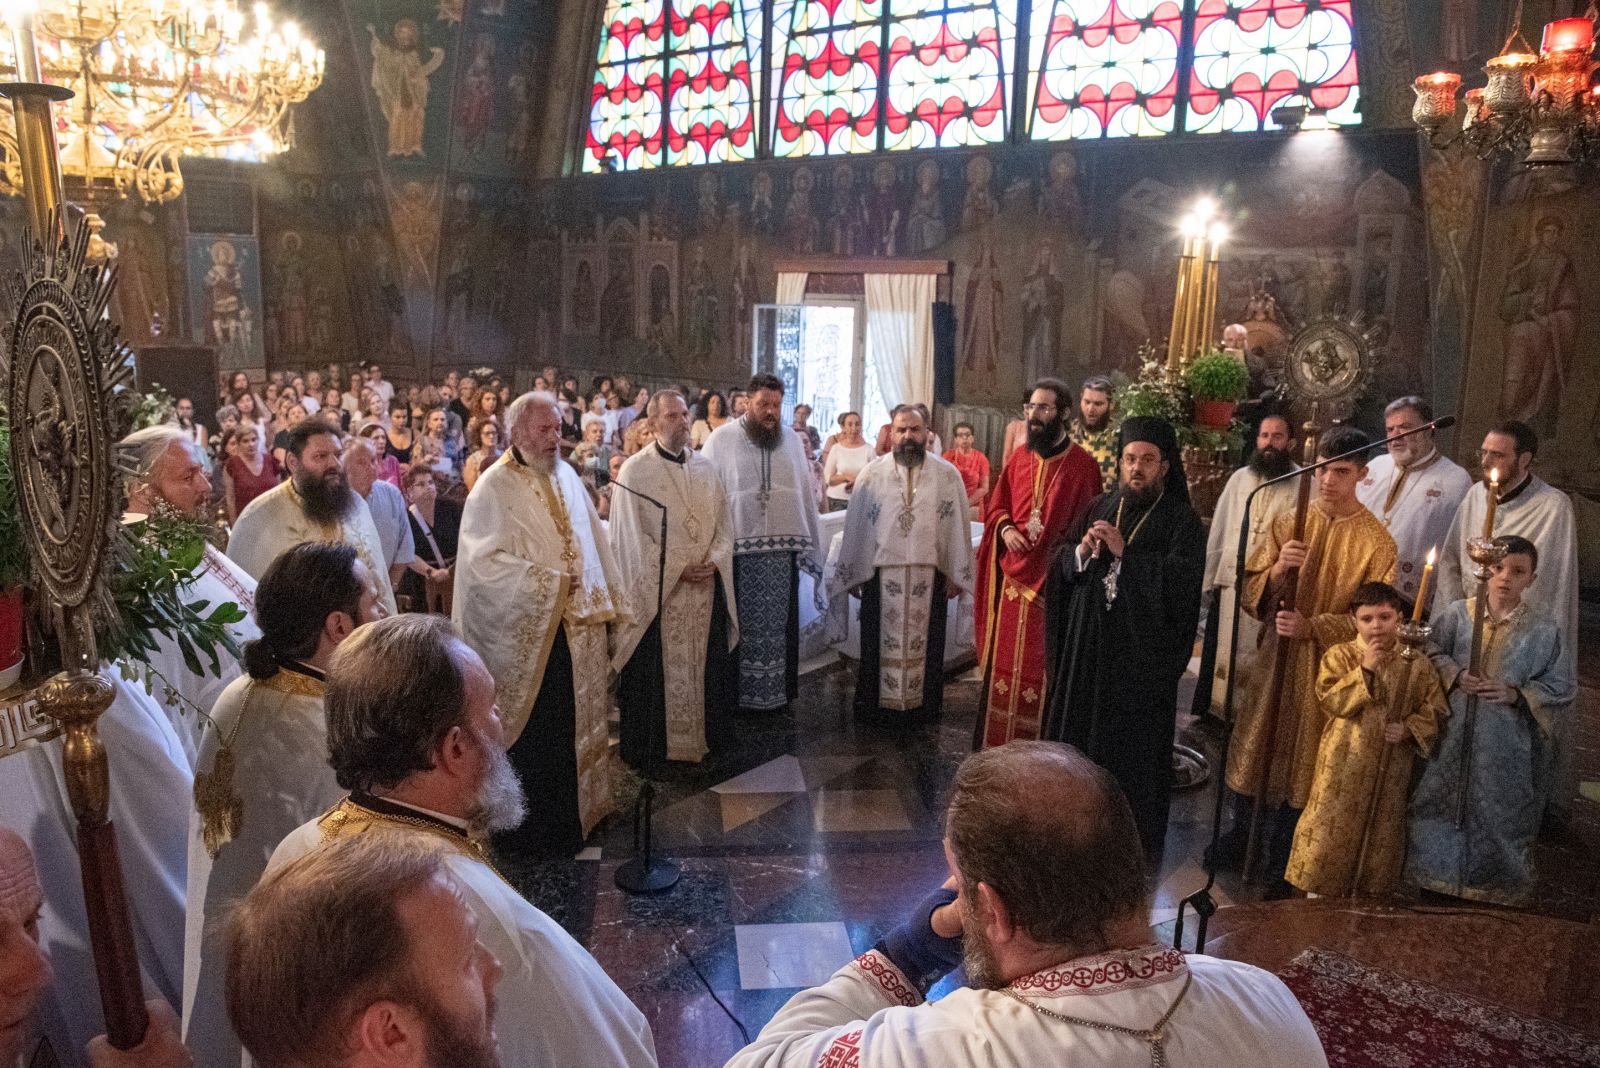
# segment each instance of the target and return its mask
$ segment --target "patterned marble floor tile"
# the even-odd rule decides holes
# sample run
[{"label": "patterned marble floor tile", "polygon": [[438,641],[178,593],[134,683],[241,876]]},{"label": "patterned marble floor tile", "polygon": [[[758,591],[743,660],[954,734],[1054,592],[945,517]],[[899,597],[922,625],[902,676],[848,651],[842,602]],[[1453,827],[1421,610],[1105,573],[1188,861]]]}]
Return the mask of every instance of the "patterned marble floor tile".
[{"label": "patterned marble floor tile", "polygon": [[723,832],[731,831],[786,804],[803,801],[793,793],[760,793],[741,792],[719,795]]},{"label": "patterned marble floor tile", "polygon": [[794,756],[786,754],[711,787],[712,793],[723,794],[758,793],[763,794],[806,791],[807,785],[800,761]]},{"label": "patterned marble floor tile", "polygon": [[910,831],[912,826],[898,791],[890,789],[839,789],[828,787],[815,792],[812,804],[815,826],[818,831],[831,833],[846,832],[862,833],[871,832]]},{"label": "patterned marble floor tile", "polygon": [[819,984],[854,956],[845,923],[836,921],[821,923],[735,925],[741,988],[748,989],[802,988]]}]

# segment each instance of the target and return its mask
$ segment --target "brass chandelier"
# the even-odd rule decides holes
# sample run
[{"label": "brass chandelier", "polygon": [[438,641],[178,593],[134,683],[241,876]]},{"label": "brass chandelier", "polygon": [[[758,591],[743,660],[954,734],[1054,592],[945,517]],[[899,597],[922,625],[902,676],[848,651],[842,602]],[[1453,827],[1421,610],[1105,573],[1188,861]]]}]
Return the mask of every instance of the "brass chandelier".
[{"label": "brass chandelier", "polygon": [[[1597,66],[1594,57],[1595,28],[1600,15],[1592,1],[1585,16],[1548,22],[1537,53],[1521,32],[1522,5],[1517,3],[1511,32],[1500,53],[1485,65],[1487,84],[1464,93],[1464,108],[1457,108],[1461,75],[1443,70],[1416,78],[1413,121],[1427,133],[1434,148],[1444,149],[1459,142],[1481,159],[1510,158],[1532,167],[1600,162],[1600,88],[1590,83]],[[1460,110],[1459,127],[1454,121]]]},{"label": "brass chandelier", "polygon": [[[322,82],[325,54],[289,20],[275,24],[265,3],[257,3],[248,15],[232,0],[0,0],[0,80],[48,84],[73,93],[52,111],[62,170],[71,198],[99,208],[135,193],[145,203],[169,202],[182,194],[184,183],[178,160],[187,155],[258,161],[289,148],[293,140],[292,109]],[[11,119],[12,100],[0,100],[0,192],[17,196],[23,183],[22,159]]]}]

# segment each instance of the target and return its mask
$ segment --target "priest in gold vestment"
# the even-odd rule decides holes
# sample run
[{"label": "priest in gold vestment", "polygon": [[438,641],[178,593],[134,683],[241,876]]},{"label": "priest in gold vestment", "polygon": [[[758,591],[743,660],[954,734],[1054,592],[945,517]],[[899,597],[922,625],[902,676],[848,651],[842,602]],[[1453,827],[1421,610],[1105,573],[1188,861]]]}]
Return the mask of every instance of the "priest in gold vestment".
[{"label": "priest in gold vestment", "polygon": [[[1332,646],[1352,640],[1357,633],[1348,609],[1351,594],[1365,582],[1392,582],[1396,563],[1396,545],[1383,524],[1360,503],[1355,491],[1367,468],[1352,458],[1315,471],[1315,492],[1307,509],[1303,539],[1294,540],[1295,512],[1280,514],[1248,559],[1240,598],[1245,610],[1263,623],[1264,639],[1258,654],[1249,699],[1241,703],[1227,759],[1226,785],[1234,794],[1235,825],[1223,839],[1217,861],[1226,865],[1243,857],[1254,797],[1264,789],[1264,843],[1269,845],[1267,871],[1282,877],[1296,821],[1309,796],[1319,742],[1326,719],[1317,701],[1316,680],[1322,655]],[[1336,427],[1321,435],[1319,460],[1366,445],[1367,436],[1351,427]],[[1267,708],[1279,642],[1291,642],[1277,708]],[[1299,568],[1295,611],[1276,612],[1277,601],[1289,571]],[[1268,730],[1275,736],[1268,753]]]},{"label": "priest in gold vestment", "polygon": [[606,726],[610,710],[607,623],[627,617],[620,574],[598,517],[576,470],[558,459],[561,417],[552,395],[531,392],[518,398],[506,409],[510,448],[477,482],[463,512],[458,548],[453,623],[467,644],[482,657],[495,678],[511,759],[527,789],[530,813],[522,826],[497,838],[496,846],[516,855],[571,856],[612,807]]}]

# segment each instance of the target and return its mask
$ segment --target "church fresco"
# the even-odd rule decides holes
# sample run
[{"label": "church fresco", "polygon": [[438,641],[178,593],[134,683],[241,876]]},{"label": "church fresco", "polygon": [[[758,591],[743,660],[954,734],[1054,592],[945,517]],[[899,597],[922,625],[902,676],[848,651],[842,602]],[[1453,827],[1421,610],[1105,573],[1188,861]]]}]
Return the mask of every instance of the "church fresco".
[{"label": "church fresco", "polygon": [[189,235],[186,241],[192,341],[214,347],[219,369],[259,367],[264,363],[263,314],[259,247],[255,237],[240,235]]}]

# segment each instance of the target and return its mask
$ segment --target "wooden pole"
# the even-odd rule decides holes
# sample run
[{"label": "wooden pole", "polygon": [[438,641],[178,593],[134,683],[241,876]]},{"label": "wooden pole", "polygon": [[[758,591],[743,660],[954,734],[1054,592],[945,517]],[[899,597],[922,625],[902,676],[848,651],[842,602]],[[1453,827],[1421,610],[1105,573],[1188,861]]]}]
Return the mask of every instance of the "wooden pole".
[{"label": "wooden pole", "polygon": [[[1409,706],[1419,648],[1425,645],[1432,632],[1429,626],[1416,622],[1406,622],[1400,628],[1402,668],[1398,691],[1389,695],[1383,722],[1385,726],[1402,721]],[[1347,896],[1355,897],[1360,891],[1374,823],[1376,819],[1387,774],[1387,767],[1394,744],[1382,739],[1376,776],[1368,802],[1356,864]]]},{"label": "wooden pole", "polygon": [[[1270,788],[1272,769],[1275,761],[1280,710],[1284,699],[1289,658],[1293,649],[1293,640],[1278,636],[1263,710],[1266,717],[1265,745],[1253,797],[1242,875],[1247,882],[1252,881],[1262,850],[1261,833],[1267,794]],[[1267,625],[1274,626],[1277,612],[1297,610],[1299,568],[1286,571],[1275,592],[1273,618]],[[1307,471],[1299,478],[1292,540],[1303,541],[1314,475]],[[1308,466],[1316,461],[1317,433],[1315,423],[1317,413],[1314,407],[1312,419],[1304,428],[1303,464]]]},{"label": "wooden pole", "polygon": [[[1484,669],[1483,635],[1488,601],[1488,584],[1494,568],[1506,555],[1505,547],[1486,537],[1471,539],[1468,544],[1468,554],[1475,564],[1474,575],[1478,582],[1473,617],[1469,671],[1474,677],[1482,678]],[[1476,720],[1479,702],[1477,693],[1468,693],[1463,720],[1464,737],[1460,761],[1455,827],[1459,830],[1465,826],[1470,777],[1474,758]]]}]

